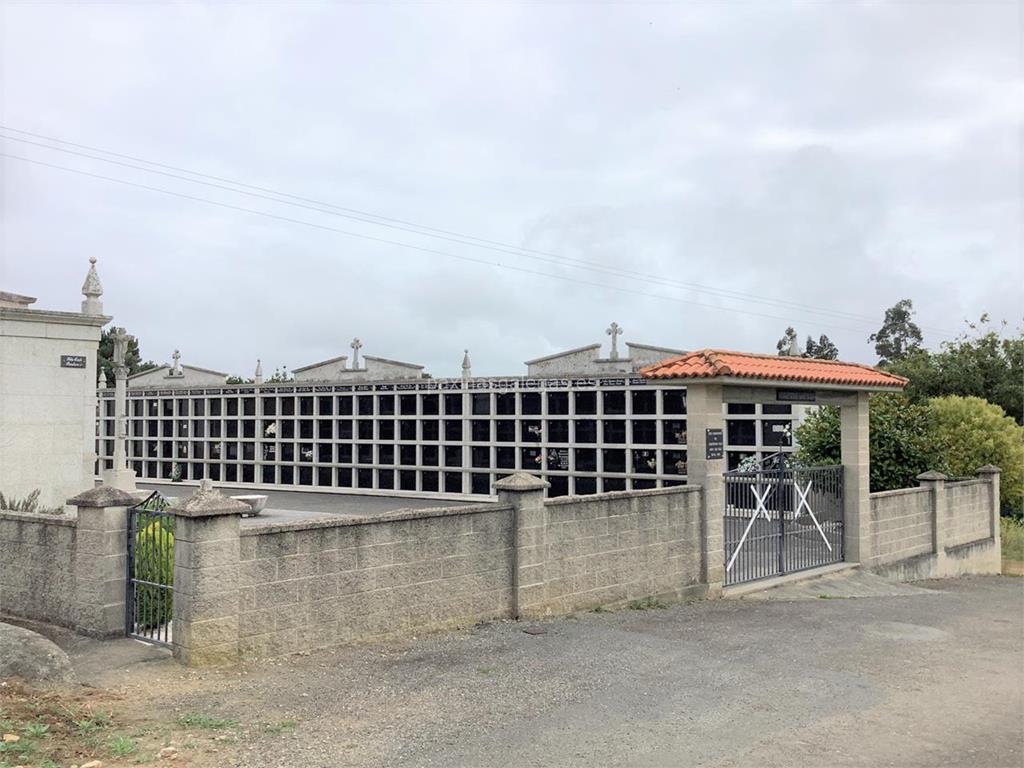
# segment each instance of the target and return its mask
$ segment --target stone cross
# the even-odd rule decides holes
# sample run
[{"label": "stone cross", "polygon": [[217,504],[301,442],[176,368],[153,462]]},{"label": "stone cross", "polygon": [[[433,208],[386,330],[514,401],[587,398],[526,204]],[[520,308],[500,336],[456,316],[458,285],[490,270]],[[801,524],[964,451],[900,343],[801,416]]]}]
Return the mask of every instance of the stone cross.
[{"label": "stone cross", "polygon": [[180,364],[180,359],[181,355],[178,349],[175,349],[172,355],[173,362],[172,371],[172,375],[178,375],[181,373]]},{"label": "stone cross", "polygon": [[354,370],[359,368],[359,351],[363,345],[359,338],[357,337],[353,339],[350,345],[353,351],[352,368]]},{"label": "stone cross", "polygon": [[617,337],[623,333],[623,329],[614,321],[606,331],[606,332],[611,338],[611,348],[610,359],[615,360],[619,359],[619,356],[617,346]]}]

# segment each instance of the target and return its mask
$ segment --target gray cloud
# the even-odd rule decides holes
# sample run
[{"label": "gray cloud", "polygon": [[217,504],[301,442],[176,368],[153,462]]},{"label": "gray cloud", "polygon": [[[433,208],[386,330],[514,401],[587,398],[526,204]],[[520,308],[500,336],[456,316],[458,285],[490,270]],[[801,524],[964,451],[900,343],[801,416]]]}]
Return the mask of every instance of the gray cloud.
[{"label": "gray cloud", "polygon": [[[99,256],[107,309],[142,339],[144,355],[163,360],[178,346],[188,362],[249,374],[256,358],[293,367],[346,352],[352,335],[363,337],[365,352],[423,363],[436,375],[455,375],[467,346],[477,373],[518,373],[525,358],[603,339],[608,321],[618,320],[631,340],[681,347],[717,346],[770,351],[788,323],[803,335],[829,333],[848,359],[874,360],[866,338],[891,303],[910,296],[931,344],[981,312],[1021,321],[1020,147],[1019,10],[1016,4],[803,4],[334,6],[4,5],[0,27],[0,123],[376,213],[606,266],[787,302],[780,306],[649,283],[457,244],[202,187],[1,139],[3,151],[347,231],[551,274],[550,279],[249,214],[4,159],[0,267],[2,288],[40,296],[40,305],[73,309],[88,256]],[[869,321],[812,312],[797,304],[875,318]]]}]

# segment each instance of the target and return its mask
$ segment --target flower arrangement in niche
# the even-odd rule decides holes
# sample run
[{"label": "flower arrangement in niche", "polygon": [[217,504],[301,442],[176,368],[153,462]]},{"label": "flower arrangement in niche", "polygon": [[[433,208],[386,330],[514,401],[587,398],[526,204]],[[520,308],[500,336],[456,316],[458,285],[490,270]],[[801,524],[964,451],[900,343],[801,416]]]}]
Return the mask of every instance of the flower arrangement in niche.
[{"label": "flower arrangement in niche", "polygon": [[172,482],[181,482],[182,478],[182,470],[180,465],[175,461],[172,465],[171,471],[170,478]]},{"label": "flower arrangement in niche", "polygon": [[265,437],[272,437],[276,435],[276,424],[272,423],[265,428],[264,433]]}]

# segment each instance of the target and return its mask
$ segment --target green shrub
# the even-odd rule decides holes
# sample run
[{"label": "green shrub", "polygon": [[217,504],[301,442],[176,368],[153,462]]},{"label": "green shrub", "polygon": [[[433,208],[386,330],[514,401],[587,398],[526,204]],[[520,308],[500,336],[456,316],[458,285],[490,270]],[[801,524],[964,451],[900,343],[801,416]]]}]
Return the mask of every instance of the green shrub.
[{"label": "green shrub", "polygon": [[933,439],[941,448],[945,461],[944,470],[955,476],[973,475],[976,469],[984,465],[996,465],[1002,470],[1000,481],[1001,501],[1004,513],[1020,516],[1024,499],[1024,427],[1020,426],[998,406],[977,397],[946,396],[930,400],[928,405],[933,417]]},{"label": "green shrub", "polygon": [[[943,469],[941,452],[937,450],[932,437],[932,419],[928,407],[914,404],[900,394],[881,394],[872,397],[870,403],[870,458],[871,462],[870,487],[872,492],[917,486],[916,476],[929,469]],[[811,466],[837,464],[841,462],[839,408],[826,406],[810,414],[804,423],[795,432],[798,448],[796,458],[800,463]]]},{"label": "green shrub", "polygon": [[172,522],[154,518],[136,533],[134,559],[135,597],[134,615],[136,624],[141,628],[157,627],[171,620],[172,614],[172,591],[137,582],[142,581],[173,586],[174,543]]}]

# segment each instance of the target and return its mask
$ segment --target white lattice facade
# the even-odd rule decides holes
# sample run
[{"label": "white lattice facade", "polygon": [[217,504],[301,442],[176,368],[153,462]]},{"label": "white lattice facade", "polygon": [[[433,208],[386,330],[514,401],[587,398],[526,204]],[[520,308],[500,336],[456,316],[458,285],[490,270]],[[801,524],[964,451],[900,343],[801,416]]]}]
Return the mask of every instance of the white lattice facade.
[{"label": "white lattice facade", "polygon": [[[443,495],[490,494],[493,481],[517,469],[538,473],[551,484],[549,496],[664,487],[686,483],[686,389],[629,375],[582,378],[480,378],[367,381],[352,384],[292,382],[262,385],[131,387],[128,399],[128,458],[140,481],[171,479],[176,464],[182,480],[210,479],[227,484],[342,492],[368,492]],[[787,425],[800,416],[793,405],[730,406],[725,440],[730,467],[749,454],[761,458],[779,450],[792,451]],[[109,467],[113,454],[113,391],[101,388],[97,470]]]}]

